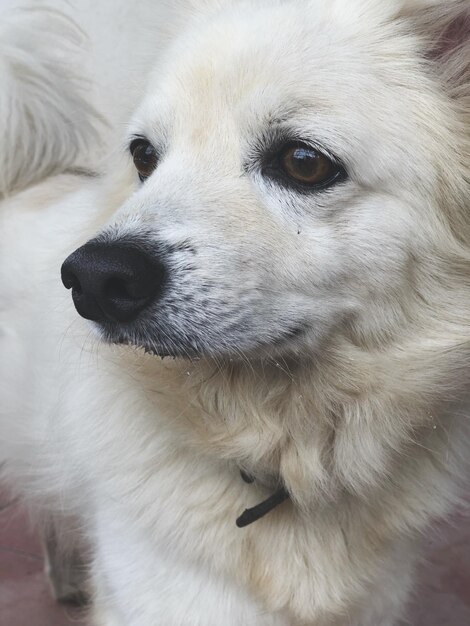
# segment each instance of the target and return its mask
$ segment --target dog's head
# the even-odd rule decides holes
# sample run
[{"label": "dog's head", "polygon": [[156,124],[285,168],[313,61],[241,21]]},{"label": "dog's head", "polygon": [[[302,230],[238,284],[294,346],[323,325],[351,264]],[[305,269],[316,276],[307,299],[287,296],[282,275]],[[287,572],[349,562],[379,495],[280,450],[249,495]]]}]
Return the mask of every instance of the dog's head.
[{"label": "dog's head", "polygon": [[80,314],[95,321],[108,340],[143,346],[161,355],[223,357],[281,355],[315,355],[334,333],[342,333],[355,342],[381,346],[410,321],[417,301],[430,297],[429,282],[423,283],[423,267],[430,267],[442,250],[469,236],[462,216],[467,174],[463,102],[469,75],[468,40],[470,14],[464,1],[443,2],[436,8],[416,7],[421,3],[369,0],[302,0],[281,2],[230,2],[195,19],[170,47],[151,80],[147,96],[134,117],[128,139],[128,167],[133,179],[125,202],[102,233],[71,256],[64,265],[63,276]]}]

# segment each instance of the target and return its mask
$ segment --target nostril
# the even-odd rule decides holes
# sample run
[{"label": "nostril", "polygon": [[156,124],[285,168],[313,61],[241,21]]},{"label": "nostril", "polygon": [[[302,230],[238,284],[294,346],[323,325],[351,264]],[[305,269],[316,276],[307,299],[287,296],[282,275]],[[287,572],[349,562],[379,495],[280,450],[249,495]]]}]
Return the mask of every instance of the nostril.
[{"label": "nostril", "polygon": [[74,275],[72,275],[71,280],[71,287],[73,291],[77,295],[81,295],[83,291],[82,288],[81,284],[78,278]]},{"label": "nostril", "polygon": [[105,315],[111,320],[117,322],[127,322],[133,320],[145,307],[155,293],[155,287],[152,281],[148,281],[149,276],[145,274],[143,277],[133,276],[120,277],[114,276],[106,279],[101,288],[100,300],[100,304]]},{"label": "nostril", "polygon": [[135,295],[131,294],[132,283],[129,283],[125,280],[118,278],[112,278],[107,280],[104,286],[103,290],[103,294],[105,298],[112,300],[131,300],[135,299]]},{"label": "nostril", "polygon": [[68,289],[72,289],[77,295],[81,295],[83,290],[80,282],[78,278],[75,273],[70,271],[64,270],[62,272],[62,279],[64,286]]}]

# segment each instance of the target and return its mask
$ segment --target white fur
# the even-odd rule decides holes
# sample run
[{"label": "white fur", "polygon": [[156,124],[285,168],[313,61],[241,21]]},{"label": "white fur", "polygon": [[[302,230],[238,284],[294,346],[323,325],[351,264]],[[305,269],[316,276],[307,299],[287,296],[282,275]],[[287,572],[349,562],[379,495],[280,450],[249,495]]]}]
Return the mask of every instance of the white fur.
[{"label": "white fur", "polygon": [[78,52],[83,37],[78,28],[61,13],[32,10],[13,12],[7,19],[3,19],[0,28],[0,71],[2,78],[2,87],[0,97],[0,132],[3,144],[0,156],[0,197],[22,189],[55,173],[78,165],[79,158],[89,152],[94,142],[95,128],[99,118],[84,97],[85,84],[79,85],[82,78],[77,75],[74,65],[80,58]]},{"label": "white fur", "polygon": [[[403,614],[422,533],[433,517],[444,515],[455,501],[466,454],[468,380],[470,372],[470,213],[470,45],[466,39],[432,55],[432,47],[466,8],[466,2],[433,3],[377,0],[195,1],[163,7],[165,43],[160,43],[152,74],[123,71],[122,82],[148,91],[126,130],[109,114],[110,127],[124,145],[135,131],[163,148],[156,172],[141,186],[128,157],[115,154],[106,159],[108,176],[94,179],[71,175],[68,168],[91,157],[86,139],[97,118],[77,83],[41,49],[33,60],[28,40],[14,34],[29,28],[32,38],[41,38],[30,15],[2,29],[0,63],[8,66],[8,88],[0,101],[0,126],[15,111],[15,122],[0,150],[3,172],[1,217],[1,444],[4,473],[39,513],[75,515],[93,549],[94,618],[96,626],[304,626],[395,626]],[[109,239],[145,234],[149,241],[174,245],[189,240],[198,252],[189,276],[187,249],[171,256],[173,310],[164,299],[152,312],[148,343],[163,327],[175,343],[185,336],[204,354],[200,360],[162,360],[135,349],[102,344],[87,322],[79,318],[59,278],[61,263],[70,252],[100,231]],[[350,180],[322,195],[301,194],[269,181],[254,160],[244,169],[252,144],[274,121],[342,157]],[[278,476],[291,493],[291,500],[245,530],[236,529],[235,518],[246,508],[268,497]],[[272,342],[293,323],[305,325],[306,333],[282,347]],[[29,164],[13,150],[20,138],[34,157]],[[45,84],[42,90],[24,88],[29,71]],[[254,486],[241,482],[239,467],[258,477]],[[130,21],[127,42],[139,37],[139,24]],[[19,53],[26,58],[26,73],[10,62]],[[54,107],[44,106],[50,93]]]}]

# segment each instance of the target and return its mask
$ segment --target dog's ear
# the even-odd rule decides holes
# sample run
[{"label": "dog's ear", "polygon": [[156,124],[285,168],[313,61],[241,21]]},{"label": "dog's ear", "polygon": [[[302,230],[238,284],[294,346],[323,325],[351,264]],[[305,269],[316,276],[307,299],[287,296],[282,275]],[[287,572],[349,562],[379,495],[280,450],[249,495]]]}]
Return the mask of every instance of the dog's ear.
[{"label": "dog's ear", "polygon": [[452,96],[470,98],[470,0],[407,0],[405,12],[405,16],[411,20],[414,28],[422,38],[424,55],[433,65],[449,89]]}]

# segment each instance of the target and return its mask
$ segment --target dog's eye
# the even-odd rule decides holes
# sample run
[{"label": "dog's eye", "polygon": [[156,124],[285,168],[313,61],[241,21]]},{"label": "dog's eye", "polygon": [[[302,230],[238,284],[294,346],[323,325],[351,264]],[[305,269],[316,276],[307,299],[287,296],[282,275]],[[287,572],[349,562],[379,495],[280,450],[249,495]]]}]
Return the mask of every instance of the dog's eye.
[{"label": "dog's eye", "polygon": [[345,173],[343,168],[337,163],[319,151],[306,144],[298,142],[290,142],[281,149],[276,155],[273,162],[270,167],[270,174],[277,177],[281,177],[289,183],[302,187],[314,190],[328,187],[344,177]]},{"label": "dog's eye", "polygon": [[150,142],[143,138],[136,138],[131,143],[129,148],[136,168],[138,172],[140,180],[143,181],[147,179],[155,170],[158,162],[158,156],[157,152]]}]

